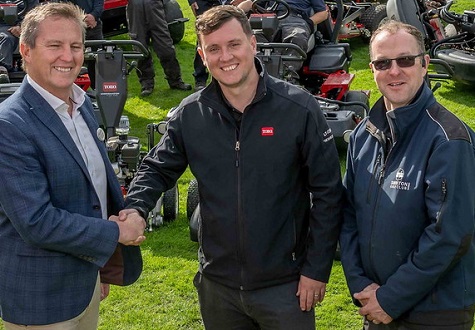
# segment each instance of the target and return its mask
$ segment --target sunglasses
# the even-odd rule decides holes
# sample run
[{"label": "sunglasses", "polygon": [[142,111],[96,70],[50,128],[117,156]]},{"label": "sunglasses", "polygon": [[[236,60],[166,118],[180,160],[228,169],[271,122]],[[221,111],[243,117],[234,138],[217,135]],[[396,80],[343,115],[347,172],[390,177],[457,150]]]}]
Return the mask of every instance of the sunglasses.
[{"label": "sunglasses", "polygon": [[424,53],[421,53],[417,55],[409,55],[391,59],[387,59],[375,60],[371,62],[375,70],[381,71],[390,69],[393,61],[396,61],[397,65],[402,68],[405,68],[414,66],[416,58],[424,55]]}]

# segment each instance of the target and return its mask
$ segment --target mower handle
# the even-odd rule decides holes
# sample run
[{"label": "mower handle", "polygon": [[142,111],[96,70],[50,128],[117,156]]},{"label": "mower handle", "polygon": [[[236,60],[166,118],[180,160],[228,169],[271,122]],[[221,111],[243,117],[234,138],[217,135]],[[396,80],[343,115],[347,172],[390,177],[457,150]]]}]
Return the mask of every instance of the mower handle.
[{"label": "mower handle", "polygon": [[[274,0],[272,4],[266,8],[263,8],[265,7],[259,5],[258,2],[264,2],[261,0],[253,0],[252,2],[252,6],[251,11],[260,14],[277,13],[279,5],[282,5],[284,9],[282,14],[278,16],[277,15],[277,19],[281,20],[285,18],[290,14],[291,10],[290,6],[283,0]],[[270,1],[264,1],[267,2],[272,2]]]},{"label": "mower handle", "polygon": [[266,49],[291,49],[295,50],[298,54],[299,57],[297,57],[289,55],[282,55],[282,60],[287,61],[301,61],[306,59],[307,55],[305,51],[297,45],[290,43],[257,43],[257,49],[260,51]]},{"label": "mower handle", "polygon": [[[133,46],[134,50],[123,50],[123,54],[124,58],[137,59],[147,58],[149,56],[149,52],[147,48],[140,42],[135,40],[85,40],[85,47],[92,47],[105,48],[110,47],[111,51],[118,48],[118,46]],[[93,59],[97,51],[92,50],[85,53],[85,59]]]}]

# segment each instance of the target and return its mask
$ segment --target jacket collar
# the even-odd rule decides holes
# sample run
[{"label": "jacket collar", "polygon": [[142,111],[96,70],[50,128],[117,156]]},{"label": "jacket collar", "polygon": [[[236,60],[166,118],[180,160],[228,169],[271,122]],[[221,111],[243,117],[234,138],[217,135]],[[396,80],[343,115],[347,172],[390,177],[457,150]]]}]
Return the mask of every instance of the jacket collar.
[{"label": "jacket collar", "polygon": [[[208,87],[202,90],[200,98],[212,103],[214,108],[227,117],[232,118],[228,110],[231,106],[225,98],[223,94],[220,86],[218,82],[213,78],[211,82]],[[262,62],[255,56],[255,66],[258,73],[259,77],[256,94],[251,104],[255,103],[262,99],[267,93],[267,85],[269,81],[269,77]]]},{"label": "jacket collar", "polygon": [[[30,113],[34,116],[49,130],[55,135],[59,143],[63,144],[73,159],[78,163],[86,177],[90,178],[89,173],[82,157],[73,140],[56,112],[38,92],[30,85],[25,77],[20,87],[16,92],[28,103]],[[98,139],[97,125],[92,111],[87,111],[85,105],[90,103],[87,99],[79,109],[82,109],[81,113],[98,147],[105,164],[109,162],[104,143]],[[106,166],[109,183],[111,179],[116,177],[113,171]]]},{"label": "jacket collar", "polygon": [[393,143],[401,139],[407,134],[411,134],[412,128],[419,122],[419,118],[424,114],[426,109],[427,109],[436,102],[432,92],[426,83],[423,83],[420,88],[413,101],[409,104],[391,111],[387,111],[382,97],[377,101],[371,110],[366,124],[366,128],[370,133],[378,131],[391,138]]}]

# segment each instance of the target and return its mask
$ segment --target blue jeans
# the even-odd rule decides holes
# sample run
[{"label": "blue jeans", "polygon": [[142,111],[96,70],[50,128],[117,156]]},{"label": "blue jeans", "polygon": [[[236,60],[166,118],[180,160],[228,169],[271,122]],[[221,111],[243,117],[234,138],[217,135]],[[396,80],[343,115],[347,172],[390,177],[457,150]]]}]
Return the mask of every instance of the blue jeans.
[{"label": "blue jeans", "polygon": [[13,65],[13,54],[16,50],[18,46],[19,38],[18,38],[11,34],[8,30],[11,26],[0,26],[0,65],[5,67],[10,71]]}]

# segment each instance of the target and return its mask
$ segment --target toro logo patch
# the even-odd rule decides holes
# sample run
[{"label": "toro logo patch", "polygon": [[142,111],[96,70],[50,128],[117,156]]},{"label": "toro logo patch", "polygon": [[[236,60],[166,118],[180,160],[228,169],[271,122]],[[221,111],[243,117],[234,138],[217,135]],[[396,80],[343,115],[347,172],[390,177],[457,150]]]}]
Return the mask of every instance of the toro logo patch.
[{"label": "toro logo patch", "polygon": [[106,93],[109,92],[117,92],[117,83],[115,82],[104,82],[102,87],[102,91]]},{"label": "toro logo patch", "polygon": [[273,136],[274,134],[274,128],[272,127],[262,127],[261,130],[261,136]]}]

